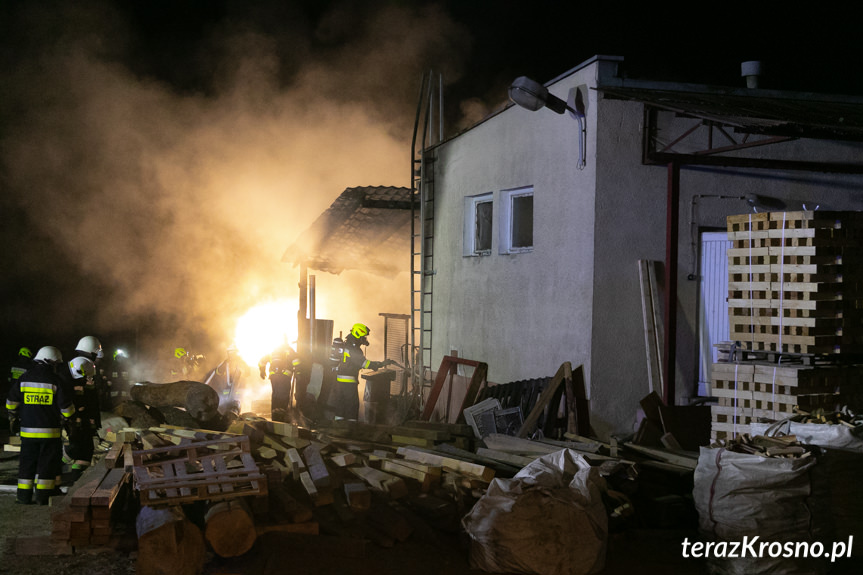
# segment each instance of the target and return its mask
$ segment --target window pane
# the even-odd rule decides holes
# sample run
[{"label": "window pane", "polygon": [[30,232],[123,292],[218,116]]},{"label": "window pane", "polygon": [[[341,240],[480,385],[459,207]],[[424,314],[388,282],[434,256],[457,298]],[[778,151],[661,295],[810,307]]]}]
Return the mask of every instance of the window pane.
[{"label": "window pane", "polygon": [[479,252],[491,250],[492,229],[492,202],[481,202],[476,204],[475,252]]},{"label": "window pane", "polygon": [[533,195],[525,195],[523,196],[517,196],[512,199],[512,248],[518,248],[533,247]]}]

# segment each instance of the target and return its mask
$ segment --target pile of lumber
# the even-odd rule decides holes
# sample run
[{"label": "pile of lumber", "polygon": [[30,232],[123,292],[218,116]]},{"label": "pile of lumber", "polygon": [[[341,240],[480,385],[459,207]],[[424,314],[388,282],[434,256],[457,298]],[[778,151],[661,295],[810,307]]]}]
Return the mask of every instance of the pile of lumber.
[{"label": "pile of lumber", "polygon": [[863,260],[863,212],[837,212],[802,211],[798,212],[768,212],[729,216],[727,220],[728,237],[733,243],[728,252],[730,337],[749,350],[804,354],[858,354],[863,352],[863,293],[859,279]]},{"label": "pile of lumber", "polygon": [[55,544],[67,544],[72,548],[118,544],[120,539],[126,535],[124,520],[131,507],[136,505],[132,499],[131,486],[131,474],[120,467],[108,467],[104,465],[94,465],[86,470],[70,489],[65,496],[52,498],[51,527],[51,538]]}]

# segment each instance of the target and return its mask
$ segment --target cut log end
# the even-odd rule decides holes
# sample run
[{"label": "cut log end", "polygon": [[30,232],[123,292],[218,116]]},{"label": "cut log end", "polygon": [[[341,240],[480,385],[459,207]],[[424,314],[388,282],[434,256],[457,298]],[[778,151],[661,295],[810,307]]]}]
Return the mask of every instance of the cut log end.
[{"label": "cut log end", "polygon": [[236,557],[244,554],[252,548],[255,542],[257,535],[254,521],[248,506],[240,500],[231,500],[212,503],[205,514],[205,538],[215,553],[221,557]]}]

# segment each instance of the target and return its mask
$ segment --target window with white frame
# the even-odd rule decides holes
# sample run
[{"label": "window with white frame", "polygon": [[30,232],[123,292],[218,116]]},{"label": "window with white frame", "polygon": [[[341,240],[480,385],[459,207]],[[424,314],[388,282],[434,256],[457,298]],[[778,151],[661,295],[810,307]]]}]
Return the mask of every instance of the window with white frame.
[{"label": "window with white frame", "polygon": [[499,253],[508,254],[529,252],[533,250],[533,188],[520,188],[512,190],[505,190],[500,193],[500,222]]},{"label": "window with white frame", "polygon": [[490,255],[492,247],[493,203],[493,193],[479,195],[465,198],[464,256],[475,256]]}]

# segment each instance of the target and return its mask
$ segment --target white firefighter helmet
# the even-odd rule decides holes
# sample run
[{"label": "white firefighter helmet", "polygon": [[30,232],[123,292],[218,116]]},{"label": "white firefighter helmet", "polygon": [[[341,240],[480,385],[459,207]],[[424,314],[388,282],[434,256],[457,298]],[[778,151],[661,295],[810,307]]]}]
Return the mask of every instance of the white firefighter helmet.
[{"label": "white firefighter helmet", "polygon": [[69,362],[69,369],[71,374],[74,379],[80,379],[84,377],[93,377],[96,372],[95,364],[90,359],[79,356]]},{"label": "white firefighter helmet", "polygon": [[59,363],[63,361],[62,355],[59,349],[53,346],[45,346],[40,348],[33,360],[45,363]]},{"label": "white firefighter helmet", "polygon": [[102,346],[99,340],[94,336],[86,336],[80,339],[76,347],[75,351],[83,353],[92,354],[97,358],[103,358],[103,353]]}]

